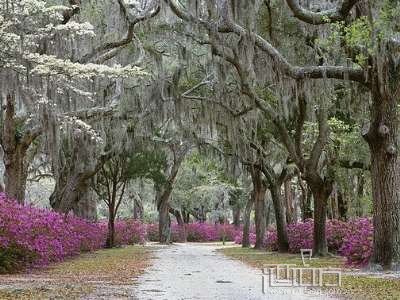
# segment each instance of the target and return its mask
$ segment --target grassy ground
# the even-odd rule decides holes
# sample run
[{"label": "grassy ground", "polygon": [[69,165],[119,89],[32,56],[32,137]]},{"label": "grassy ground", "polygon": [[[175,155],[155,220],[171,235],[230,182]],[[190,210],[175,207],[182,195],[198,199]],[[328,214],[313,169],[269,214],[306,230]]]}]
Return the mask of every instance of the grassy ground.
[{"label": "grassy ground", "polygon": [[[400,279],[379,278],[368,276],[362,276],[346,274],[346,272],[356,273],[356,270],[352,270],[344,268],[344,259],[340,257],[328,257],[326,258],[312,259],[309,263],[311,267],[320,268],[318,267],[326,268],[330,267],[335,268],[342,268],[343,272],[342,279],[342,286],[338,288],[335,287],[335,292],[345,299],[386,299],[400,299]],[[242,261],[256,268],[262,268],[268,265],[281,264],[295,264],[302,267],[302,261],[299,254],[282,254],[274,252],[268,252],[264,251],[238,247],[233,247],[219,250],[225,255]]]},{"label": "grassy ground", "polygon": [[149,265],[150,253],[149,249],[142,246],[131,246],[122,248],[100,250],[92,253],[87,253],[65,262],[58,264],[52,266],[46,270],[36,271],[31,274],[0,276],[0,299],[78,299],[83,296],[95,299],[107,299],[114,297],[119,299],[127,298],[132,295],[133,283],[136,277],[142,273],[145,268]]}]

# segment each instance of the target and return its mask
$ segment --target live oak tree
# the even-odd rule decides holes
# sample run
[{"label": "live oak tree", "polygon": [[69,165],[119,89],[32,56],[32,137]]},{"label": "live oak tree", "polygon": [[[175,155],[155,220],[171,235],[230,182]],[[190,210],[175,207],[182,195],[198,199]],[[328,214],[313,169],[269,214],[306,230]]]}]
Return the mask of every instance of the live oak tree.
[{"label": "live oak tree", "polygon": [[171,223],[170,216],[170,198],[173,191],[174,187],[180,167],[189,149],[189,145],[178,142],[170,142],[168,146],[169,150],[169,157],[168,161],[165,166],[163,173],[165,177],[165,181],[161,183],[155,183],[156,199],[155,198],[159,219],[159,242],[168,244],[170,241],[171,228],[170,230]]},{"label": "live oak tree", "polygon": [[[318,1],[278,0],[261,1],[193,0],[86,1],[72,0],[65,6],[63,1],[4,1],[0,2],[0,69],[2,109],[1,120],[1,144],[4,153],[5,173],[5,191],[22,203],[30,167],[34,168],[39,153],[45,153],[49,163],[49,173],[56,185],[49,202],[55,210],[66,213],[72,210],[85,218],[91,215],[83,209],[91,198],[90,182],[102,170],[115,175],[122,171],[122,163],[113,169],[110,161],[135,148],[139,137],[155,142],[169,155],[164,170],[165,182],[156,183],[156,199],[160,222],[160,240],[168,243],[170,213],[183,223],[190,215],[201,220],[207,219],[191,201],[176,201],[173,188],[190,145],[201,141],[223,149],[224,164],[232,158],[240,162],[242,171],[249,168],[253,181],[253,197],[249,197],[243,216],[245,232],[250,226],[250,212],[255,204],[257,235],[257,247],[261,246],[265,229],[265,192],[269,189],[273,202],[280,251],[287,251],[286,223],[281,186],[295,174],[298,178],[293,180],[304,196],[301,202],[303,219],[309,217],[312,205],[314,216],[314,255],[325,255],[327,251],[324,226],[327,216],[345,219],[353,214],[361,215],[371,179],[374,216],[374,255],[372,261],[386,268],[397,269],[400,259],[400,219],[398,143],[399,53],[399,27],[400,5],[398,0],[367,1],[363,0]],[[231,188],[218,180],[190,187],[181,197],[206,204],[203,195],[207,195],[207,213],[229,207],[224,201],[212,203],[215,195]],[[166,122],[173,125],[174,135],[155,141],[154,130]],[[362,145],[358,131],[362,133],[369,151]],[[116,197],[108,202],[115,208],[119,202]],[[328,206],[336,200],[337,212]],[[115,130],[110,136],[109,127]]]},{"label": "live oak tree", "polygon": [[[399,1],[391,0],[374,3],[354,0],[342,1],[333,8],[316,12],[305,9],[295,0],[287,0],[286,4],[297,19],[312,26],[325,26],[332,23],[334,27],[340,21],[345,30],[340,30],[338,36],[340,40],[341,60],[342,65],[330,64],[332,60],[323,61],[322,65],[310,65],[300,66],[290,63],[281,52],[266,39],[250,28],[246,28],[232,19],[230,6],[227,0],[214,3],[213,8],[218,11],[217,21],[203,19],[196,16],[175,1],[166,1],[173,12],[184,21],[200,24],[206,30],[250,38],[253,42],[254,47],[263,53],[268,57],[271,64],[283,75],[297,80],[326,79],[333,79],[356,82],[370,90],[371,100],[371,113],[369,125],[364,127],[363,134],[370,147],[371,157],[371,170],[374,193],[374,222],[375,228],[373,261],[388,268],[397,268],[400,253],[398,240],[400,233],[398,224],[399,216],[398,188],[397,119],[396,100],[398,96],[398,86],[395,81],[398,75],[397,50],[399,45],[397,34],[398,30],[396,24]],[[248,84],[242,89],[249,94],[258,108],[272,114],[268,107],[253,93],[249,93]],[[385,178],[385,183],[380,179]]]},{"label": "live oak tree", "polygon": [[[250,100],[249,104],[243,106],[243,113],[244,115],[253,109],[259,108],[267,119],[272,119],[272,124],[276,129],[280,137],[280,141],[287,149],[290,154],[309,182],[312,183],[315,202],[317,204],[315,228],[314,251],[314,255],[325,255],[327,251],[325,233],[326,201],[330,194],[331,188],[331,182],[320,176],[318,164],[326,143],[328,129],[326,125],[327,117],[327,110],[322,104],[322,108],[318,112],[318,119],[320,122],[320,134],[314,145],[309,159],[305,160],[301,152],[302,127],[306,117],[305,105],[303,96],[299,96],[300,111],[298,119],[298,128],[295,138],[291,137],[291,134],[285,123],[284,117],[268,103],[268,99],[263,99],[255,92],[254,85],[257,81],[255,75],[258,73],[254,70],[253,61],[257,52],[248,47],[256,42],[250,36],[246,41],[242,40],[247,38],[244,32],[241,33],[242,39],[232,46],[232,40],[228,40],[224,43],[218,35],[208,26],[211,22],[200,22],[209,30],[210,42],[213,54],[220,57],[228,62],[236,69],[239,79],[241,92],[247,96]],[[180,16],[186,20],[195,22],[192,15],[180,12]],[[259,247],[263,238],[262,229],[261,227],[257,245]],[[261,205],[256,211],[257,215],[264,215],[264,210]],[[230,14],[230,7],[223,7],[222,13],[226,14]],[[246,20],[241,20],[238,17],[238,21],[246,24]],[[173,10],[179,10],[179,7],[172,7]],[[237,116],[243,114],[238,111]],[[248,8],[245,9],[249,9],[250,15],[252,10]],[[299,89],[301,94],[303,94],[300,87]],[[258,5],[254,5],[255,10]]]}]

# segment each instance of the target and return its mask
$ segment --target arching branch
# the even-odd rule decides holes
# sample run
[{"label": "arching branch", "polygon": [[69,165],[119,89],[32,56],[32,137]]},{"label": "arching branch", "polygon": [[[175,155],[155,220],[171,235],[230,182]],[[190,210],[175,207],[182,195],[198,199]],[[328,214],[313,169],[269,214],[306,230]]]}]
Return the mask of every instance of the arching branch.
[{"label": "arching branch", "polygon": [[359,0],[344,0],[341,5],[335,8],[318,12],[314,12],[310,10],[305,9],[300,5],[298,0],[286,0],[286,2],[293,13],[295,17],[302,21],[310,24],[317,25],[328,23],[336,22],[344,20],[349,14],[351,10]]},{"label": "arching branch", "polygon": [[140,12],[137,16],[133,16],[128,13],[128,9],[124,1],[118,0],[119,4],[127,19],[129,23],[127,32],[125,38],[118,41],[112,42],[108,42],[96,48],[91,52],[83,56],[79,61],[81,63],[87,63],[95,58],[99,58],[102,62],[116,55],[118,50],[119,50],[126,46],[130,43],[137,38],[134,32],[134,28],[136,24],[154,17],[160,12],[160,6],[158,0],[151,1],[144,11]]},{"label": "arching branch", "polygon": [[165,0],[177,17],[188,22],[199,24],[211,32],[217,31],[223,33],[232,33],[240,37],[248,35],[254,40],[256,46],[274,61],[279,66],[282,73],[294,79],[307,79],[305,78],[316,79],[329,78],[343,80],[349,80],[366,84],[367,80],[363,70],[360,68],[341,66],[296,66],[289,63],[285,57],[274,47],[266,40],[259,35],[253,32],[250,32],[231,20],[227,13],[222,15],[220,20],[216,23],[203,20],[193,16],[189,13],[175,0]]}]

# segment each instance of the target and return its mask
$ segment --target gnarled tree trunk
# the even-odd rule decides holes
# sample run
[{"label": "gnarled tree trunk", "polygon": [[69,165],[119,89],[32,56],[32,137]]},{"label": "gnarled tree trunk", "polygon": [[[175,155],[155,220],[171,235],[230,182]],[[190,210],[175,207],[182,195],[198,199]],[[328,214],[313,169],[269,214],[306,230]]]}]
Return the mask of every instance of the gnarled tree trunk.
[{"label": "gnarled tree trunk", "polygon": [[79,196],[79,201],[75,202],[75,204],[73,208],[74,215],[81,218],[91,221],[97,221],[97,201],[93,191],[89,189],[88,185],[86,191],[83,191]]},{"label": "gnarled tree trunk", "polygon": [[262,166],[262,171],[266,178],[268,183],[268,188],[271,194],[275,217],[278,243],[278,250],[281,252],[286,252],[289,250],[289,246],[287,233],[286,226],[286,221],[284,209],[284,202],[281,192],[281,187],[287,176],[287,169],[283,168],[282,172],[278,175],[270,165],[264,162]]},{"label": "gnarled tree trunk", "polygon": [[372,260],[372,264],[377,264],[386,269],[400,269],[400,165],[398,149],[398,116],[397,109],[399,97],[398,81],[396,86],[397,92],[388,90],[384,93],[377,87],[373,93],[373,102],[371,110],[371,123],[369,128],[364,128],[363,134],[369,146],[371,154],[371,173],[373,197],[374,233],[374,247]]},{"label": "gnarled tree trunk", "polygon": [[76,207],[80,199],[81,195],[84,195],[87,190],[89,186],[89,181],[90,176],[87,176],[91,174],[83,174],[78,172],[69,176],[65,178],[64,177],[56,178],[56,183],[55,188],[53,192],[50,197],[50,204],[54,210],[63,213],[67,213],[75,207]]},{"label": "gnarled tree trunk", "polygon": [[4,152],[3,157],[5,168],[4,176],[5,192],[8,196],[17,200],[18,202],[23,203],[25,198],[26,183],[28,174],[28,169],[31,161],[34,157],[34,152],[31,153],[32,157],[28,159],[27,154],[32,143],[41,133],[41,127],[23,129],[20,124],[21,120],[18,121],[15,112],[15,99],[14,95],[8,94],[6,98],[5,113],[4,112],[1,140],[1,144]]},{"label": "gnarled tree trunk", "polygon": [[173,161],[168,174],[166,182],[160,186],[156,186],[156,198],[157,208],[159,216],[159,242],[163,244],[170,244],[170,235],[171,231],[170,227],[171,223],[169,212],[170,207],[169,202],[178,173],[180,167],[189,149],[188,145],[171,145],[170,147],[173,154]]}]

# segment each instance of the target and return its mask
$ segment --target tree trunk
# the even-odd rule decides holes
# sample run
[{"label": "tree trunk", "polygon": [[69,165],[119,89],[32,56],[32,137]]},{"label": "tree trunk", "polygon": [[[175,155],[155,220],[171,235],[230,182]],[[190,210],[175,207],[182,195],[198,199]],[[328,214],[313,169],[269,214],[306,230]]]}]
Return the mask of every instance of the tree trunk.
[{"label": "tree trunk", "polygon": [[271,194],[272,201],[274,208],[277,231],[278,245],[278,250],[281,252],[287,252],[289,248],[286,227],[286,220],[285,216],[283,199],[281,193],[281,188],[282,184],[286,178],[287,172],[286,168],[283,169],[280,175],[277,175],[271,166],[265,163],[264,163],[262,169],[265,176],[269,185],[269,189]]},{"label": "tree trunk", "polygon": [[181,212],[178,210],[170,207],[169,210],[169,212],[175,216],[176,220],[178,225],[183,226],[184,224],[183,218]]},{"label": "tree trunk", "polygon": [[286,228],[286,224],[285,215],[283,209],[283,200],[281,194],[281,187],[277,185],[270,186],[270,190],[273,203],[275,216],[277,233],[278,243],[278,248],[279,252],[288,252],[289,248],[288,238]]},{"label": "tree trunk", "polygon": [[115,222],[114,211],[111,209],[109,209],[109,213],[108,230],[108,234],[106,243],[106,247],[109,248],[113,248],[115,244]]},{"label": "tree trunk", "polygon": [[24,203],[29,164],[33,159],[36,151],[33,151],[30,159],[27,158],[27,153],[33,141],[41,134],[41,128],[29,128],[25,129],[21,128],[22,124],[18,124],[15,114],[15,99],[14,95],[8,94],[6,98],[5,112],[2,121],[1,143],[3,150],[3,159],[5,167],[4,177],[5,193],[10,197],[15,199],[20,203]]},{"label": "tree trunk", "polygon": [[97,203],[96,198],[92,190],[90,190],[89,186],[85,186],[86,190],[82,191],[80,195],[78,197],[78,201],[74,203],[73,210],[75,216],[91,221],[96,221],[97,219]]},{"label": "tree trunk", "polygon": [[188,224],[190,221],[190,211],[189,213],[186,209],[182,209],[183,220],[185,224]]},{"label": "tree trunk", "polygon": [[298,181],[301,191],[300,201],[301,217],[303,222],[308,219],[312,218],[313,217],[313,213],[311,207],[311,196],[312,194],[307,184],[305,184],[300,177],[298,177]]},{"label": "tree trunk", "polygon": [[172,182],[168,182],[163,186],[162,190],[158,190],[156,193],[156,198],[157,208],[159,216],[159,242],[163,244],[168,244],[171,242],[170,238],[171,230],[170,225],[171,227],[171,221],[169,213],[170,209],[169,201],[173,188]]},{"label": "tree trunk", "polygon": [[169,212],[169,207],[168,198],[161,201],[158,209],[159,217],[159,242],[163,244],[168,244],[171,242],[170,238],[171,230],[170,225],[171,227],[171,222]]},{"label": "tree trunk", "polygon": [[313,256],[315,257],[324,256],[328,255],[328,250],[326,236],[326,224],[327,212],[328,200],[330,195],[332,191],[332,183],[323,180],[318,177],[320,179],[315,179],[311,182],[308,183],[312,191],[314,200],[314,217],[313,240]]},{"label": "tree trunk", "polygon": [[291,180],[289,179],[284,181],[285,201],[286,223],[290,224],[294,222],[294,212],[293,193],[291,185]]},{"label": "tree trunk", "polygon": [[143,220],[143,214],[144,210],[143,206],[142,201],[139,195],[135,195],[134,198],[134,199],[133,218],[136,220]]},{"label": "tree trunk", "polygon": [[5,152],[4,159],[5,170],[4,175],[5,193],[10,197],[17,200],[20,203],[24,203],[26,187],[26,183],[28,172],[28,167],[25,163],[26,150],[21,145],[17,145],[12,153]]},{"label": "tree trunk", "polygon": [[265,219],[265,204],[266,186],[264,181],[262,177],[263,176],[260,170],[256,168],[252,168],[251,174],[252,178],[253,186],[253,192],[255,212],[255,220],[256,238],[255,249],[262,249],[264,243],[266,226]]},{"label": "tree trunk", "polygon": [[169,212],[175,216],[178,225],[179,225],[181,232],[183,236],[182,237],[184,242],[188,241],[187,240],[186,228],[185,223],[183,217],[183,215],[180,210],[174,209],[170,207],[169,210]]},{"label": "tree trunk", "polygon": [[55,188],[53,192],[50,197],[50,204],[54,210],[63,213],[67,213],[74,208],[77,204],[81,195],[86,191],[88,187],[88,183],[86,177],[79,173],[73,175],[66,178],[59,178],[56,182]]},{"label": "tree trunk", "polygon": [[254,204],[254,199],[252,195],[247,201],[243,217],[243,224],[244,222],[243,228],[242,243],[242,247],[250,247],[250,241],[249,237],[250,229],[250,218],[252,209]]},{"label": "tree trunk", "polygon": [[348,219],[348,203],[341,189],[339,187],[337,190],[337,199],[338,211],[339,219],[343,221],[347,221]]},{"label": "tree trunk", "polygon": [[362,217],[363,215],[363,209],[362,202],[364,195],[364,190],[365,180],[363,174],[359,174],[357,177],[357,195],[356,212],[356,216],[358,217]]},{"label": "tree trunk", "polygon": [[179,169],[189,149],[188,145],[171,145],[170,147],[173,153],[173,163],[170,167],[166,182],[160,186],[156,186],[156,198],[157,208],[159,216],[159,242],[163,244],[168,244],[171,242],[170,238],[171,230],[170,226],[171,222],[169,214],[169,209],[170,207],[169,202],[173,189],[176,178],[178,174]]},{"label": "tree trunk", "polygon": [[233,221],[233,226],[234,224],[235,228],[238,228],[240,225],[240,221],[241,211],[240,207],[236,206],[235,205],[232,209]]},{"label": "tree trunk", "polygon": [[266,210],[265,217],[266,229],[268,229],[268,228],[271,223],[271,201],[268,200],[266,203]]},{"label": "tree trunk", "polygon": [[[389,94],[381,94],[378,86],[373,93],[373,102],[371,110],[371,123],[367,130],[364,129],[364,137],[369,145],[371,156],[371,174],[373,197],[374,233],[374,243],[373,256],[370,263],[379,265],[386,269],[400,270],[400,174],[398,152],[398,122],[397,103],[398,99]],[[395,86],[398,88],[398,81]]]}]

